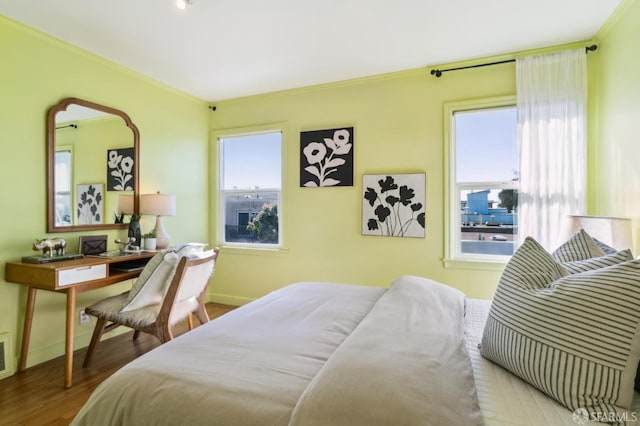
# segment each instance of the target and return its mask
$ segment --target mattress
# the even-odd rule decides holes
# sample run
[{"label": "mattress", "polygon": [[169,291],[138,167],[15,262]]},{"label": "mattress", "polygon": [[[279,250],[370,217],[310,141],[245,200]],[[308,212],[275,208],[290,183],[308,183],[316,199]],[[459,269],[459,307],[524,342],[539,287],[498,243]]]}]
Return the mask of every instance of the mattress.
[{"label": "mattress", "polygon": [[[467,347],[471,360],[476,387],[478,401],[486,426],[497,425],[522,426],[529,425],[574,425],[579,424],[602,425],[602,423],[589,422],[585,423],[580,419],[574,420],[573,412],[555,401],[498,365],[482,357],[478,348],[491,304],[490,300],[467,299],[465,307],[465,335]],[[634,396],[632,408],[632,413],[640,413],[640,394],[636,391]]]}]

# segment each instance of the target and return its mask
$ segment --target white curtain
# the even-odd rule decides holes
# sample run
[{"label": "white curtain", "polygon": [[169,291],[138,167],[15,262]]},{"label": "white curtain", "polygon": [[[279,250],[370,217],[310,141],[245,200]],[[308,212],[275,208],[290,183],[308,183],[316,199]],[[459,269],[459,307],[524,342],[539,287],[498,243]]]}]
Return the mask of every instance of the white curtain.
[{"label": "white curtain", "polygon": [[586,53],[584,48],[556,53],[522,58],[516,61],[517,88],[518,132],[520,152],[520,181],[518,218],[519,224],[518,235],[521,242],[528,236],[533,237],[549,250],[555,249],[566,236],[564,229],[568,214],[584,214],[586,207],[586,104],[587,95],[586,72]]}]

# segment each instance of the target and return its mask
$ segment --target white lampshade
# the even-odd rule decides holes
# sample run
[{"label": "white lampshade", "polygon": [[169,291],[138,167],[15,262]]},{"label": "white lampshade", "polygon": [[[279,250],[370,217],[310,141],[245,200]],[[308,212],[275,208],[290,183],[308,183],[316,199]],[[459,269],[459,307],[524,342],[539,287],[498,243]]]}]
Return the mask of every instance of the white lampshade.
[{"label": "white lampshade", "polygon": [[631,224],[631,220],[626,218],[595,216],[583,216],[573,215],[569,217],[570,221],[571,235],[577,233],[580,229],[584,229],[590,236],[618,250],[633,249]]},{"label": "white lampshade", "polygon": [[140,198],[140,215],[156,215],[156,221],[155,227],[156,235],[156,247],[159,249],[163,249],[169,247],[170,238],[163,226],[162,216],[174,216],[176,213],[175,195],[166,195],[158,193],[156,194],[143,194]]},{"label": "white lampshade", "polygon": [[140,198],[140,214],[143,215],[168,216],[174,216],[176,213],[175,195],[167,195],[158,193],[156,194],[143,194]]},{"label": "white lampshade", "polygon": [[117,213],[123,213],[127,215],[132,215],[134,208],[134,199],[133,195],[122,194],[118,194],[117,201]]}]

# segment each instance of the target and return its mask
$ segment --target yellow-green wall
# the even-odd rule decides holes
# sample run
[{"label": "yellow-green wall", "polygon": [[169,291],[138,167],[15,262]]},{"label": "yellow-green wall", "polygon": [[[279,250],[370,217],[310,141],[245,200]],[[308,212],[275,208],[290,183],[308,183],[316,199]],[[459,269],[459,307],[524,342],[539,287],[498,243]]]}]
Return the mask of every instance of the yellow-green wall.
[{"label": "yellow-green wall", "polygon": [[595,107],[592,119],[591,135],[590,166],[591,199],[590,207],[593,214],[630,217],[634,219],[635,254],[639,254],[640,240],[640,196],[640,48],[638,44],[640,37],[640,0],[626,0],[598,34],[600,48],[594,59],[589,76],[596,88],[592,102]]},{"label": "yellow-green wall", "polygon": [[[69,251],[77,251],[79,236],[87,233],[46,235],[46,118],[48,109],[65,97],[77,97],[125,111],[139,128],[141,137],[140,183],[143,194],[158,191],[177,195],[177,216],[164,218],[165,226],[175,241],[206,241],[208,234],[208,141],[209,115],[206,103],[169,88],[131,71],[0,16],[0,143],[2,147],[0,158],[0,192],[2,199],[0,214],[0,333],[10,333],[14,355],[18,355],[27,287],[4,282],[5,262],[36,253],[30,248],[34,239],[51,235],[67,238]],[[38,295],[29,358],[29,366],[60,355],[64,352],[64,327],[65,295],[40,291]],[[126,290],[131,283],[123,283],[109,288],[80,294],[78,298],[78,309],[103,297]],[[86,346],[92,331],[92,325],[77,326],[76,347]],[[110,247],[115,248],[114,238],[126,236],[126,230],[109,231]],[[143,231],[150,230],[155,219],[146,217],[142,221]],[[106,152],[95,152],[96,157],[106,161]],[[106,185],[106,175],[102,179]]]},{"label": "yellow-green wall", "polygon": [[[217,130],[282,122],[286,123],[284,137],[285,163],[283,216],[284,220],[285,251],[274,253],[237,249],[224,249],[225,267],[218,270],[211,289],[214,300],[238,303],[258,297],[271,290],[296,281],[309,280],[358,283],[384,287],[401,274],[421,275],[452,285],[475,297],[488,298],[492,296],[500,270],[471,270],[444,268],[442,260],[444,253],[444,181],[443,108],[445,102],[469,99],[515,95],[514,63],[496,66],[449,73],[440,78],[431,77],[428,69],[413,70],[355,81],[219,102],[211,117],[213,146]],[[426,238],[398,238],[361,236],[361,174],[426,172],[427,184],[426,219]],[[301,131],[334,128],[340,126],[354,126],[355,183],[354,187],[299,188],[299,139]]]}]

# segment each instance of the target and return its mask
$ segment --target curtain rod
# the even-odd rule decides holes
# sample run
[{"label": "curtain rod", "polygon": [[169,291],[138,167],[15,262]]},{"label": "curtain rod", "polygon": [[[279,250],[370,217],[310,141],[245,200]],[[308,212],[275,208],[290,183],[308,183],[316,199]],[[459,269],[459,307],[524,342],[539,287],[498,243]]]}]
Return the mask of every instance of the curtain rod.
[{"label": "curtain rod", "polygon": [[75,129],[77,129],[78,125],[76,124],[71,124],[67,125],[58,127],[56,127],[56,130],[66,128],[71,127]]},{"label": "curtain rod", "polygon": [[[495,65],[513,62],[515,62],[515,59],[508,59],[510,60],[505,60],[487,63],[473,65],[446,69],[441,70],[439,69],[431,69],[430,74],[438,78],[442,76],[442,73],[446,72],[466,69],[482,67]],[[594,44],[586,47],[585,48],[586,53],[597,50],[598,46]]]}]

